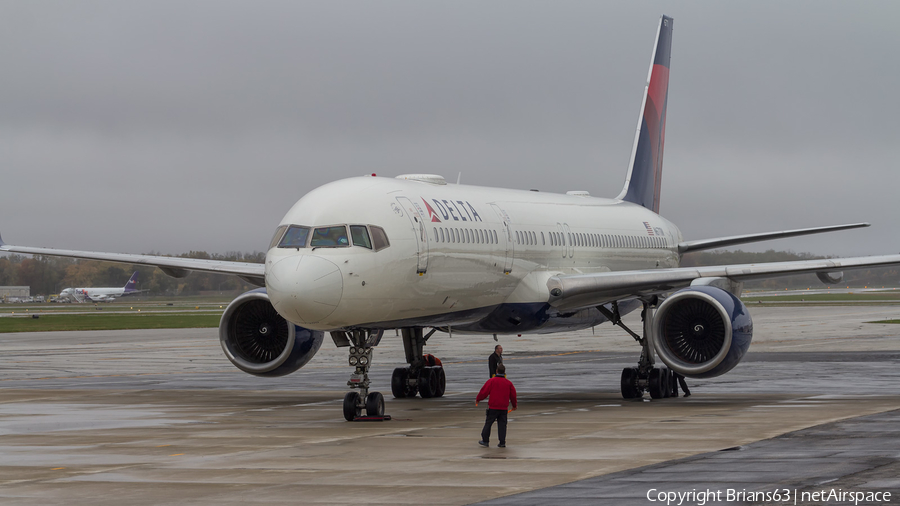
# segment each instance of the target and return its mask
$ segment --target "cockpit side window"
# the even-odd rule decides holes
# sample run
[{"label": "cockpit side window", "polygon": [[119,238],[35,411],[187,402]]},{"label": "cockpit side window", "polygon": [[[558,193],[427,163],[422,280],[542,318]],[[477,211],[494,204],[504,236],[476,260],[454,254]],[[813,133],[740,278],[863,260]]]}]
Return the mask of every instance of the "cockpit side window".
[{"label": "cockpit side window", "polygon": [[288,227],[287,225],[282,225],[277,228],[273,237],[269,245],[269,249],[275,247],[280,241],[285,232]]},{"label": "cockpit side window", "polygon": [[350,228],[352,243],[355,246],[359,246],[367,248],[372,250],[372,246],[366,226],[360,225],[351,225]]},{"label": "cockpit side window", "polygon": [[370,227],[374,249],[376,251],[389,247],[390,245],[388,238],[383,228],[375,226],[370,226]]},{"label": "cockpit side window", "polygon": [[310,244],[311,247],[349,247],[350,244],[348,239],[346,226],[341,225],[339,226],[317,228],[314,230]]},{"label": "cockpit side window", "polygon": [[[307,227],[293,225],[289,226],[278,244],[278,248],[303,248],[307,247],[307,241],[310,229]],[[276,231],[276,236],[278,235]]]}]

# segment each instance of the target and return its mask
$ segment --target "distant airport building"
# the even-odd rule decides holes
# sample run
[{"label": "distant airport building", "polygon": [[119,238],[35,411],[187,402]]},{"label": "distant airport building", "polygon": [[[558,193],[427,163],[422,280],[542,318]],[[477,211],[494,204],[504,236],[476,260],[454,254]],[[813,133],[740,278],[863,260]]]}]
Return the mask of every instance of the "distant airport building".
[{"label": "distant airport building", "polygon": [[30,297],[30,286],[0,286],[0,300],[5,301],[12,298],[18,299],[22,299]]}]

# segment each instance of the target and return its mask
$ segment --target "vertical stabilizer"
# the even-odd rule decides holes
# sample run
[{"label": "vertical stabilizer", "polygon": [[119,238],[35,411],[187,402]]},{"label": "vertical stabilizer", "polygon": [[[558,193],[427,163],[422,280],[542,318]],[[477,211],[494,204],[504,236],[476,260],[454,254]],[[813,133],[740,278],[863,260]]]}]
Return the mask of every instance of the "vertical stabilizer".
[{"label": "vertical stabilizer", "polygon": [[660,22],[653,52],[631,156],[630,164],[623,190],[617,198],[638,204],[658,213],[659,209],[667,99],[673,19],[663,15]]},{"label": "vertical stabilizer", "polygon": [[124,293],[128,293],[138,291],[136,288],[137,279],[138,275],[138,271],[135,271],[129,280],[126,284],[124,288]]}]

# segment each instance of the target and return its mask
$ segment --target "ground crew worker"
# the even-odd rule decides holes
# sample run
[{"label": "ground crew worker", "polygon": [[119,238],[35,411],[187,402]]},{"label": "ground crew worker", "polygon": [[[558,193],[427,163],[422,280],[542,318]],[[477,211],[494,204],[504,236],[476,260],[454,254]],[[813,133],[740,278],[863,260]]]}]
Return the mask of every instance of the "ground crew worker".
[{"label": "ground crew worker", "polygon": [[489,357],[489,377],[494,377],[497,372],[497,368],[498,364],[502,364],[502,345],[496,345],[493,353]]},{"label": "ground crew worker", "polygon": [[[489,398],[489,407],[486,411],[486,421],[478,444],[488,448],[492,424],[496,419],[498,427],[499,448],[506,448],[507,417],[508,413],[517,409],[517,399],[515,387],[505,376],[505,367],[501,362],[497,367],[496,374],[485,383],[476,397],[475,405],[478,406],[479,401]],[[512,409],[507,411],[511,402]]]},{"label": "ground crew worker", "polygon": [[686,383],[685,377],[678,373],[673,370],[672,373],[672,379],[671,383],[672,393],[672,397],[678,397],[678,385],[680,384],[681,388],[684,393],[683,397],[689,397],[691,394],[689,389]]}]

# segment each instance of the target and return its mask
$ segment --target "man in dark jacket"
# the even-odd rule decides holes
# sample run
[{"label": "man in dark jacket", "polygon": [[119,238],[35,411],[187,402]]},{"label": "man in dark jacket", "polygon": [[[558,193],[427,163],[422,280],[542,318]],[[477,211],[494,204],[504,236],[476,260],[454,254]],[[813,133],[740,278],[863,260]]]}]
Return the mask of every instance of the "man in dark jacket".
[{"label": "man in dark jacket", "polygon": [[495,348],[494,352],[489,356],[489,377],[493,377],[497,372],[497,368],[498,364],[502,364],[502,346],[498,344]]},{"label": "man in dark jacket", "polygon": [[[494,420],[498,425],[499,448],[506,448],[507,412],[517,410],[517,399],[515,387],[505,376],[505,367],[501,362],[497,367],[496,374],[485,383],[476,397],[475,405],[477,406],[480,401],[489,398],[489,407],[486,411],[486,420],[479,443],[482,447],[488,447],[491,430]],[[507,411],[511,403],[512,409]]]}]

